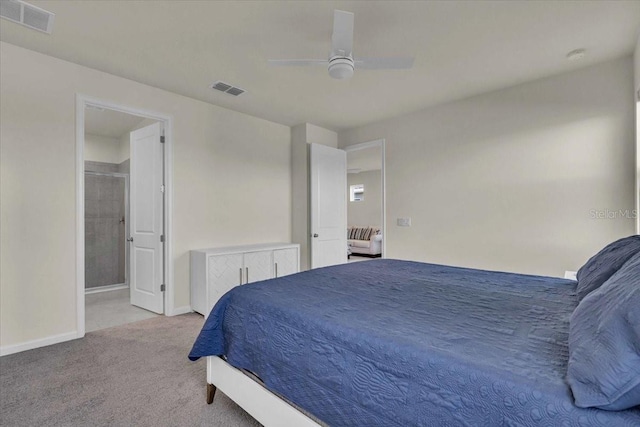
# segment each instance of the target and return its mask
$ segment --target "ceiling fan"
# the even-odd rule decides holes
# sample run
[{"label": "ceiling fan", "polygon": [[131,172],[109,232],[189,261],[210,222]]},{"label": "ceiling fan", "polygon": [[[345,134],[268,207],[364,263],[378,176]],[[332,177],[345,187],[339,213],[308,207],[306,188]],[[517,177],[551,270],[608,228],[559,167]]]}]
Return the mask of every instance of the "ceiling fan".
[{"label": "ceiling fan", "polygon": [[326,65],[330,76],[336,79],[349,79],[354,73],[354,69],[407,69],[412,67],[415,58],[409,57],[363,58],[353,58],[354,13],[334,9],[334,18],[332,40],[332,48],[328,59],[293,59],[271,60],[267,61],[270,65],[281,66],[293,66]]}]

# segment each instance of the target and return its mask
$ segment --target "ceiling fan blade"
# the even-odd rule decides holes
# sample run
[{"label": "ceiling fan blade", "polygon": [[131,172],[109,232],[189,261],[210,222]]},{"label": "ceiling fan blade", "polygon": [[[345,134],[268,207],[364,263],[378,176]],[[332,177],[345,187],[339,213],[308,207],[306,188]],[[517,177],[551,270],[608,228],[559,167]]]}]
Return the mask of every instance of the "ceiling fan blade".
[{"label": "ceiling fan blade", "polygon": [[328,64],[328,60],[316,59],[270,59],[268,61],[269,65],[278,66],[305,66],[322,65],[326,66]]},{"label": "ceiling fan blade", "polygon": [[411,57],[389,57],[387,58],[360,58],[354,59],[355,67],[357,69],[407,69],[412,68],[415,59]]},{"label": "ceiling fan blade", "polygon": [[354,14],[346,11],[334,10],[334,21],[332,39],[332,45],[331,56],[335,56],[338,55],[347,57],[352,55],[353,45],[354,23]]}]

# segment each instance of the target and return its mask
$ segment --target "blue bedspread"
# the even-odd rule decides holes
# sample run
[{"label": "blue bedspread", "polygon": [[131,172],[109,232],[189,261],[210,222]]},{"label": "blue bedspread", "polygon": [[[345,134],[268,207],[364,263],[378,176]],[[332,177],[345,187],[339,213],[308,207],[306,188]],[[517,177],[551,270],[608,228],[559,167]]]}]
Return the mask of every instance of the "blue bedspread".
[{"label": "blue bedspread", "polygon": [[476,270],[396,260],[373,260],[313,270],[281,278],[237,287],[225,295],[211,312],[189,356],[192,360],[209,355],[226,355],[229,363],[256,373],[268,387],[333,426],[640,426],[640,409],[614,412],[576,407],[564,378],[567,370],[569,317],[576,306],[575,282],[561,279]]}]

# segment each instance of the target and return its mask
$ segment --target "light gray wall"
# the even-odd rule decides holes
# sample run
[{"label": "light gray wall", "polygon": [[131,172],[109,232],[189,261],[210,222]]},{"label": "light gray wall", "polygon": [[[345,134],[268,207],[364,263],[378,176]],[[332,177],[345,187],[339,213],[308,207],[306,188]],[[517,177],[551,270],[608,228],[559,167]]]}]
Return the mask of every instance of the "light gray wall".
[{"label": "light gray wall", "polygon": [[639,36],[636,45],[634,55],[634,75],[635,87],[636,91],[640,90],[640,34]]},{"label": "light gray wall", "polygon": [[86,161],[109,163],[119,163],[119,152],[121,143],[119,139],[86,133],[85,136],[84,157]]},{"label": "light gray wall", "polygon": [[640,235],[640,34],[635,47],[634,60],[634,78],[635,86],[634,84],[636,105],[636,218],[636,233]]},{"label": "light gray wall", "polygon": [[[348,220],[348,226],[368,226],[381,227],[382,213],[381,170],[374,170],[347,175],[347,198]],[[356,185],[359,184],[364,184],[364,200],[357,202],[348,201],[350,193],[349,189],[351,185]]]},{"label": "light gray wall", "polygon": [[[560,276],[567,270],[576,270],[595,252],[610,241],[634,233],[635,224],[633,218],[620,216],[614,219],[594,219],[594,213],[634,209],[635,154],[633,87],[633,62],[631,56],[576,71],[535,81],[339,133],[340,147],[381,138],[386,138],[387,256],[453,265]],[[397,217],[412,217],[413,227],[397,227]]]},{"label": "light gray wall", "polygon": [[291,240],[291,148],[289,127],[212,105],[5,43],[0,41],[0,263],[0,353],[13,351],[23,345],[34,346],[49,339],[61,340],[75,338],[79,327],[77,320],[76,233],[77,222],[76,211],[76,95],[81,94],[144,110],[161,112],[173,118],[173,184],[172,233],[168,237],[173,245],[172,266],[173,297],[167,306],[174,308],[173,314],[189,311],[189,250],[206,247],[286,241]]}]

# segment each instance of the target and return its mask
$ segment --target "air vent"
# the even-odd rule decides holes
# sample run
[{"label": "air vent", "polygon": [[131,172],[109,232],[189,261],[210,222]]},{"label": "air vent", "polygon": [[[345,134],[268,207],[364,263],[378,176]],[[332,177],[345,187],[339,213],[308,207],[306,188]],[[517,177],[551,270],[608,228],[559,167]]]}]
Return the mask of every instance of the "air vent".
[{"label": "air vent", "polygon": [[226,93],[236,96],[238,96],[245,92],[241,89],[236,87],[233,87],[226,91]]},{"label": "air vent", "polygon": [[244,93],[246,91],[242,89],[237,87],[233,86],[221,81],[217,81],[217,82],[212,83],[211,88],[217,90],[234,96],[238,96]]},{"label": "air vent", "polygon": [[27,3],[20,0],[2,0],[0,3],[0,17],[17,23],[36,30],[51,34],[54,20],[55,14]]}]

